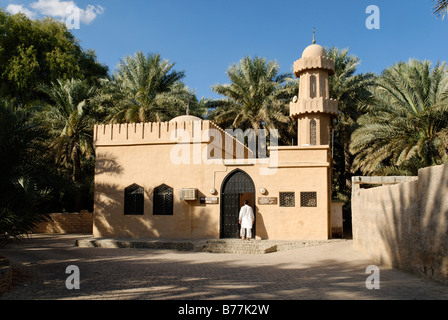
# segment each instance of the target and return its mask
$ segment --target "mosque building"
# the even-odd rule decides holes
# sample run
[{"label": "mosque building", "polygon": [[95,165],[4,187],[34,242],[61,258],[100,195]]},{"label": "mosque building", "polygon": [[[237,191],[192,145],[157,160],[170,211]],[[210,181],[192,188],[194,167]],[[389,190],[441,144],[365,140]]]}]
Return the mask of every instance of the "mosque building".
[{"label": "mosque building", "polygon": [[329,78],[334,72],[334,61],[328,58],[325,49],[314,42],[304,50],[301,58],[294,63],[294,73],[300,80],[299,97],[295,97],[290,106],[290,116],[298,122],[298,146],[278,146],[270,140],[269,157],[257,158],[253,149],[246,146],[238,139],[212,122],[189,115],[178,117],[168,122],[98,125],[94,128],[94,142],[96,151],[94,221],[94,236],[100,238],[193,239],[239,238],[238,214],[244,202],[248,200],[255,213],[254,238],[264,240],[326,240],[340,234],[342,229],[342,210],[340,205],[331,201],[331,174],[332,170],[331,135],[331,120],[338,114],[338,103],[329,96]]}]

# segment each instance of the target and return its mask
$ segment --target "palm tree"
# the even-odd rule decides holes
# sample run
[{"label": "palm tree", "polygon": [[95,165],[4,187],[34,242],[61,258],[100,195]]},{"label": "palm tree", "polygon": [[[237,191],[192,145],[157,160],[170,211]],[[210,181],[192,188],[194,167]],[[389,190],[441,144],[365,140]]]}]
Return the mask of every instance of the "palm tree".
[{"label": "palm tree", "polygon": [[79,183],[81,180],[81,170],[82,162],[93,157],[93,127],[96,121],[96,108],[94,100],[98,95],[98,88],[90,86],[87,81],[76,79],[69,80],[60,80],[50,85],[42,85],[38,88],[48,96],[49,101],[44,108],[42,114],[43,120],[53,138],[50,145],[55,152],[57,162],[64,163],[71,171],[71,178],[74,183]]},{"label": "palm tree", "polygon": [[276,61],[268,61],[264,58],[256,57],[255,58],[245,57],[237,64],[231,65],[227,71],[227,75],[231,83],[229,84],[218,84],[212,87],[213,91],[228,98],[215,101],[216,108],[210,112],[209,118],[221,126],[243,129],[251,128],[258,134],[259,129],[278,129],[280,125],[284,125],[290,121],[287,105],[298,88],[297,81],[293,80],[290,73],[279,73],[280,67]]},{"label": "palm tree", "polygon": [[52,191],[50,173],[42,160],[44,151],[42,147],[46,137],[45,131],[36,123],[32,121],[32,113],[24,108],[17,106],[14,102],[10,102],[0,99],[0,154],[0,165],[2,169],[0,184],[0,247],[12,239],[19,239],[33,230],[35,224],[46,219],[42,206],[49,198]]},{"label": "palm tree", "polygon": [[385,70],[377,80],[373,91],[374,99],[367,107],[368,113],[359,118],[359,127],[352,136],[351,151],[356,155],[354,165],[367,174],[401,174],[416,175],[419,168],[440,164],[447,162],[448,132],[448,71],[444,63],[433,67],[429,61],[411,60],[407,63],[401,62]]},{"label": "palm tree", "polygon": [[189,105],[191,114],[197,113],[195,96],[181,81],[185,76],[184,71],[177,71],[173,70],[174,64],[167,60],[163,60],[159,54],[152,54],[144,55],[143,52],[137,52],[134,57],[130,56],[121,61],[111,80],[105,80],[103,90],[103,104],[109,106],[107,112],[109,115],[107,120],[117,123],[128,122],[148,122],[152,121],[157,122],[169,120],[178,115],[185,114]]},{"label": "palm tree", "polygon": [[435,5],[434,6],[434,13],[438,16],[442,15],[443,17],[444,18],[448,11],[448,0],[434,0],[432,1],[437,1]]},{"label": "palm tree", "polygon": [[373,84],[374,74],[370,73],[362,74],[355,74],[361,62],[359,58],[348,53],[349,49],[340,49],[332,47],[326,48],[327,56],[335,62],[335,74],[329,80],[330,96],[338,101],[339,109],[338,117],[335,120],[333,125],[334,131],[334,153],[333,157],[334,163],[335,197],[346,200],[350,199],[353,156],[351,154],[349,148],[351,135],[355,129],[357,120],[363,112],[363,108],[371,98],[371,94],[367,88]]}]

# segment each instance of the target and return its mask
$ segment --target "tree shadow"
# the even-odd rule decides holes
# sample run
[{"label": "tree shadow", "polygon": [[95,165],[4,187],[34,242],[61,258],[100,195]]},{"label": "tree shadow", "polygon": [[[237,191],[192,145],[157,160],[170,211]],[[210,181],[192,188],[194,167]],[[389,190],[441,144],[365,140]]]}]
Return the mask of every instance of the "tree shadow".
[{"label": "tree shadow", "polygon": [[419,262],[414,267],[418,273],[444,283],[448,285],[448,180],[448,165],[430,168],[419,171],[419,184],[418,197],[419,213],[418,220],[413,223],[419,227],[419,236],[417,237],[421,254],[415,259]]},{"label": "tree shadow", "polygon": [[380,258],[380,262],[391,266],[398,269],[409,271],[413,271],[413,250],[419,250],[418,237],[418,231],[415,229],[417,221],[418,209],[417,202],[418,182],[415,181],[387,187],[387,196],[381,200],[381,213],[384,225],[384,228],[379,230],[381,238],[385,245],[384,257]]},{"label": "tree shadow", "polygon": [[[173,215],[154,215],[154,189],[144,189],[144,209],[142,215],[124,215],[124,190],[115,184],[100,183],[96,183],[95,188],[94,231],[94,236],[100,238],[118,238],[123,239],[130,238],[153,239],[191,239],[198,238],[198,232],[203,232],[202,238],[214,238],[219,232],[217,224],[212,221],[212,217],[208,215],[205,208],[206,204],[200,204],[199,198],[194,201],[184,201],[174,198],[173,203]],[[200,191],[198,195],[204,195]]]},{"label": "tree shadow", "polygon": [[107,154],[102,158],[96,159],[95,164],[95,175],[106,174],[120,175],[123,173],[123,169],[121,165],[109,154]]},{"label": "tree shadow", "polygon": [[[18,297],[22,300],[44,299],[131,300],[277,300],[362,300],[383,299],[388,300],[407,299],[448,299],[448,289],[432,290],[435,286],[390,269],[381,270],[381,290],[367,290],[365,269],[370,261],[364,259],[342,260],[334,257],[338,253],[330,253],[328,258],[300,261],[300,256],[293,252],[258,256],[246,255],[222,255],[161,250],[131,249],[110,249],[90,248],[74,249],[66,246],[65,251],[60,248],[48,257],[43,254],[42,243],[38,242],[35,247],[31,246],[25,249],[11,248],[11,260],[16,268],[19,264],[21,282],[1,299],[13,299]],[[68,276],[64,271],[68,265],[77,265],[81,272],[81,290],[65,290],[65,282]],[[285,255],[291,258],[285,259]]]}]

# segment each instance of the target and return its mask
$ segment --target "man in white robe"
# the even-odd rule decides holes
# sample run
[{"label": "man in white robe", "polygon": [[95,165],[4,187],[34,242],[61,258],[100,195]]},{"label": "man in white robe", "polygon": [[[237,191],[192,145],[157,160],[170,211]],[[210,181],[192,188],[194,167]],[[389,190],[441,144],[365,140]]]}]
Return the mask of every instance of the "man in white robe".
[{"label": "man in white robe", "polygon": [[239,215],[239,222],[241,226],[241,230],[240,235],[243,240],[245,239],[249,240],[252,236],[252,229],[254,222],[255,219],[253,209],[248,205],[249,201],[245,201],[245,205],[241,208]]}]

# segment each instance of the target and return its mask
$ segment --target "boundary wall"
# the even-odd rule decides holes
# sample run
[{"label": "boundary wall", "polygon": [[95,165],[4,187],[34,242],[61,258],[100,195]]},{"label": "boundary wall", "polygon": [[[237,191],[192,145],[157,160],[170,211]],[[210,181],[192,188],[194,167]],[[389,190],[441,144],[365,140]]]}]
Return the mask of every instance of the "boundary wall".
[{"label": "boundary wall", "polygon": [[37,224],[34,233],[41,234],[93,234],[93,213],[86,211],[82,211],[78,213],[54,213],[49,215],[50,219],[49,221]]},{"label": "boundary wall", "polygon": [[[353,177],[352,208],[353,239],[355,248],[365,253],[379,263],[388,266],[407,271],[448,285],[448,165],[442,165],[419,170],[419,177]],[[361,188],[363,184],[380,184],[383,186],[367,189]]]}]

